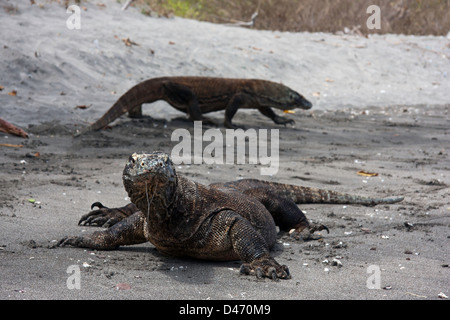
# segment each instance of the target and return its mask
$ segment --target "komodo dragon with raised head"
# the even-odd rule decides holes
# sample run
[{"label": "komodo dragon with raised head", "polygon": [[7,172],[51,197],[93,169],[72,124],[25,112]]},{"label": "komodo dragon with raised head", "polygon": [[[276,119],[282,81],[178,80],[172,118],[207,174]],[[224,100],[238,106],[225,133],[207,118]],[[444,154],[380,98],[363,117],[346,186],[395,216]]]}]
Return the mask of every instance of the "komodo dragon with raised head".
[{"label": "komodo dragon with raised head", "polygon": [[295,203],[312,203],[357,204],[370,206],[382,203],[388,204],[402,201],[403,197],[383,198],[368,198],[319,189],[250,179],[224,183],[218,183],[207,186],[191,181],[176,173],[174,166],[167,154],[161,152],[135,153],[130,156],[123,173],[123,182],[131,201],[126,207],[110,209],[97,202],[92,205],[100,208],[83,216],[78,224],[110,226],[105,230],[86,235],[65,237],[58,242],[58,246],[68,245],[93,249],[108,250],[124,245],[140,244],[149,241],[161,252],[176,256],[186,256],[202,259],[223,261],[230,260],[242,260],[241,273],[247,274],[254,273],[258,277],[280,278],[287,279],[291,277],[287,266],[281,265],[270,256],[269,251],[276,241],[276,224],[282,230],[292,230],[302,236],[307,236],[318,230],[328,230],[325,226],[310,223]]},{"label": "komodo dragon with raised head", "polygon": [[229,128],[236,128],[231,120],[239,108],[255,108],[278,124],[294,124],[293,120],[278,116],[271,108],[290,110],[297,108],[310,109],[313,105],[301,95],[284,85],[266,80],[252,79],[235,79],[204,77],[160,77],[146,80],[136,85],[123,94],[103,116],[90,126],[81,130],[76,136],[86,132],[101,129],[125,113],[129,113],[130,117],[135,118],[142,116],[142,104],[154,102],[160,100],[164,100],[177,109],[187,114],[191,121],[202,120],[212,122],[202,115],[214,111],[225,110],[225,116],[224,125]]}]

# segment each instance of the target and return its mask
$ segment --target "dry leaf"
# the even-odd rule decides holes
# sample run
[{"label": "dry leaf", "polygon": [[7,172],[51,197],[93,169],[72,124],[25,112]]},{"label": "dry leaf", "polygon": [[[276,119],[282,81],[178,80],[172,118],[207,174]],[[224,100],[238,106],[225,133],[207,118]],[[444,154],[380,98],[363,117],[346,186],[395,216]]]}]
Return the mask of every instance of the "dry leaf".
[{"label": "dry leaf", "polygon": [[11,96],[16,96],[17,95],[17,91],[16,90],[13,90],[7,94]]},{"label": "dry leaf", "polygon": [[369,177],[378,176],[378,173],[372,173],[364,171],[358,171],[357,174],[363,176]]},{"label": "dry leaf", "polygon": [[313,95],[315,97],[320,97],[320,92],[313,92],[312,96]]},{"label": "dry leaf", "polygon": [[88,108],[91,106],[83,105],[79,105],[74,108],[76,109],[83,109],[83,110]]},{"label": "dry leaf", "polygon": [[123,38],[122,40],[125,44],[126,46],[131,47],[133,45],[139,46],[140,45],[135,42],[131,40],[129,39],[131,38]]},{"label": "dry leaf", "polygon": [[295,111],[293,110],[283,110],[284,113],[291,114],[295,114]]},{"label": "dry leaf", "polygon": [[175,45],[175,42],[171,41],[169,41],[169,45]]},{"label": "dry leaf", "polygon": [[325,81],[328,82],[334,82],[334,80],[332,79],[326,78]]},{"label": "dry leaf", "polygon": [[1,92],[4,88],[5,87],[0,85],[0,90]]}]

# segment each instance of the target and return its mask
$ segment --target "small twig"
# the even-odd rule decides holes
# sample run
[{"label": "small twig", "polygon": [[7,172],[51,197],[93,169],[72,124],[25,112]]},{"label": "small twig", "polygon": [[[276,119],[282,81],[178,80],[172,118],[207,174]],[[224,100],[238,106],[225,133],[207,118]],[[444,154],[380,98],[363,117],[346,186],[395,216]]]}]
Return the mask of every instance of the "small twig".
[{"label": "small twig", "polygon": [[232,23],[225,24],[225,25],[234,26],[246,27],[250,27],[254,26],[256,17],[258,16],[258,12],[256,10],[251,17],[251,20],[247,22],[241,21],[236,21]]},{"label": "small twig", "polygon": [[416,297],[423,298],[427,298],[427,296],[420,295],[410,292],[406,292],[406,294],[409,294]]},{"label": "small twig", "polygon": [[136,0],[127,0],[127,1],[124,5],[121,10],[124,11],[128,8],[131,3],[135,1]]}]

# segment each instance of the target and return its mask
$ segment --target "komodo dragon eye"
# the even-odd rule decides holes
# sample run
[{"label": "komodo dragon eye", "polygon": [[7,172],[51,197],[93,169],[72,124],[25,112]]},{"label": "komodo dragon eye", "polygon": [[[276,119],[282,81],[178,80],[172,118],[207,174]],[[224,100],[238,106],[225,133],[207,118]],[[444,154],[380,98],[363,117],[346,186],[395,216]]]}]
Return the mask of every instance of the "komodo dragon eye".
[{"label": "komodo dragon eye", "polygon": [[298,100],[299,99],[299,95],[297,93],[293,92],[291,92],[290,95],[290,99],[296,101],[294,100]]}]

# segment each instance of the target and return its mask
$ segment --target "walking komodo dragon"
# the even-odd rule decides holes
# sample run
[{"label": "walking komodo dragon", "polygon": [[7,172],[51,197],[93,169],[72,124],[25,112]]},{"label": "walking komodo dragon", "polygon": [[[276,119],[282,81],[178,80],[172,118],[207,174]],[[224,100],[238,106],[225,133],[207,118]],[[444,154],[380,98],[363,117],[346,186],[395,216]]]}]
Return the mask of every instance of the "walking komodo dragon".
[{"label": "walking komodo dragon", "polygon": [[381,198],[369,198],[313,188],[249,179],[225,183],[218,183],[207,186],[191,181],[176,173],[174,166],[168,155],[162,152],[135,153],[130,156],[123,173],[123,183],[132,203],[120,208],[110,209],[97,202],[91,206],[100,208],[90,212],[82,217],[79,224],[88,225],[102,225],[110,228],[87,235],[65,237],[58,242],[59,247],[67,245],[102,250],[114,249],[122,245],[129,245],[143,243],[149,241],[161,252],[177,256],[187,256],[201,259],[225,261],[230,260],[242,260],[241,273],[276,279],[287,279],[291,277],[287,266],[280,264],[268,253],[276,241],[276,224],[282,230],[293,230],[303,236],[312,235],[314,231],[328,229],[324,226],[310,223],[295,203],[307,203],[359,204],[370,206],[382,203],[393,203],[401,201],[403,197]]},{"label": "walking komodo dragon", "polygon": [[163,100],[178,110],[187,114],[191,121],[201,120],[212,123],[203,114],[215,111],[225,110],[224,125],[229,128],[236,128],[231,121],[238,109],[243,108],[257,109],[264,115],[270,118],[277,124],[293,124],[294,120],[278,116],[272,109],[291,110],[297,108],[310,109],[313,105],[300,94],[284,85],[270,81],[257,79],[238,79],[203,77],[160,77],[146,80],[136,85],[123,94],[103,116],[90,126],[81,130],[76,136],[80,135],[86,132],[102,129],[117,118],[128,112],[129,116],[133,118],[138,118],[142,116],[142,104]]}]

